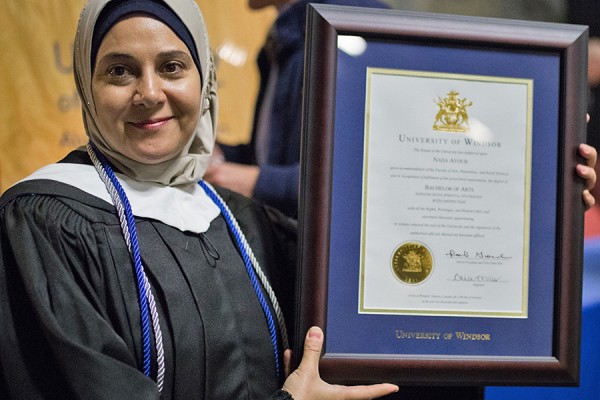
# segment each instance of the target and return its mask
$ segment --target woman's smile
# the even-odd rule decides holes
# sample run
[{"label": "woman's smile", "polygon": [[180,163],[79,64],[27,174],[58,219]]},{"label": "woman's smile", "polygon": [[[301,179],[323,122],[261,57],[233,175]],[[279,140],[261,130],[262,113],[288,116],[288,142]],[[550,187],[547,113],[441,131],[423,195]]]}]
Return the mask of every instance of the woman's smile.
[{"label": "woman's smile", "polygon": [[163,118],[155,118],[146,120],[136,121],[128,123],[138,129],[151,131],[158,130],[163,127],[171,121],[174,117],[167,117]]}]

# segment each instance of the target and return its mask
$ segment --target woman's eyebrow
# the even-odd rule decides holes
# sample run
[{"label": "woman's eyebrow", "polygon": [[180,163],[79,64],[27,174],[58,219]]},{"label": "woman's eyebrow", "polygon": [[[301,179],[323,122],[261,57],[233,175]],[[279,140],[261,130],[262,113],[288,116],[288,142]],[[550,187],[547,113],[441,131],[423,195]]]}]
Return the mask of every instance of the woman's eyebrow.
[{"label": "woman's eyebrow", "polygon": [[103,62],[111,61],[132,61],[135,59],[132,55],[125,53],[115,52],[111,52],[102,56],[98,63],[99,64]]},{"label": "woman's eyebrow", "polygon": [[180,50],[172,50],[168,51],[162,52],[158,55],[162,58],[186,58],[186,59],[191,61],[191,57],[187,52]]},{"label": "woman's eyebrow", "polygon": [[[118,52],[111,52],[102,56],[99,62],[114,61],[134,61],[136,58],[130,54],[126,53]],[[191,56],[187,52],[180,50],[170,50],[159,53],[158,58],[162,59],[177,58],[185,58],[187,61],[191,61]]]}]

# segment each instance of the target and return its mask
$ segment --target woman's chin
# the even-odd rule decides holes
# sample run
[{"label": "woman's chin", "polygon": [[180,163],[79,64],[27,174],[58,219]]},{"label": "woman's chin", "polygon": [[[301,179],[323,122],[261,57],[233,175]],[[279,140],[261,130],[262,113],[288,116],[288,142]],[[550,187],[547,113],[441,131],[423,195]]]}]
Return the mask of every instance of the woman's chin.
[{"label": "woman's chin", "polygon": [[156,165],[161,163],[166,162],[176,157],[177,153],[171,152],[158,152],[154,151],[150,152],[139,151],[134,154],[136,155],[131,158],[140,163],[148,165]]}]

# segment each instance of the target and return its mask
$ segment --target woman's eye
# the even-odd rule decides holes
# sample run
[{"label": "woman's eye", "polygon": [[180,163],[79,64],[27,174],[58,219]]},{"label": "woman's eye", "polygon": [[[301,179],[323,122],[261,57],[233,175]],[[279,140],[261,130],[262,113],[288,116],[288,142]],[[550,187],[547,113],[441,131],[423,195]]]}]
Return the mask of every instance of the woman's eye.
[{"label": "woman's eye", "polygon": [[183,70],[183,66],[179,63],[175,62],[168,62],[170,63],[166,63],[163,68],[165,72],[170,73],[177,73]]},{"label": "woman's eye", "polygon": [[116,78],[120,78],[126,76],[128,73],[127,67],[118,65],[119,66],[113,66],[108,69],[108,74],[112,77]]}]

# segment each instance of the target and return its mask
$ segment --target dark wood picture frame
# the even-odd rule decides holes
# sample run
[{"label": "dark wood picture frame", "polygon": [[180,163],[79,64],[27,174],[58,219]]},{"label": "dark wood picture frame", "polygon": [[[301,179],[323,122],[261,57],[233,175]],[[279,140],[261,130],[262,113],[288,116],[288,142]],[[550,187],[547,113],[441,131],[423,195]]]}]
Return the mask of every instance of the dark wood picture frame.
[{"label": "dark wood picture frame", "polygon": [[[585,142],[587,91],[587,27],[582,26],[454,16],[337,6],[308,5],[307,25],[299,222],[299,263],[297,309],[295,319],[294,364],[301,359],[304,335],[310,326],[317,325],[324,330],[326,338],[320,368],[322,378],[330,382],[346,384],[392,382],[404,385],[473,386],[496,385],[576,385],[579,378],[579,361],[583,243],[583,226],[582,181],[575,176],[575,164],[581,161],[577,149],[579,143]],[[368,40],[460,47],[495,49],[507,52],[544,54],[550,53],[560,58],[559,97],[557,171],[550,172],[556,185],[556,215],[547,216],[556,219],[555,246],[546,250],[554,253],[553,293],[534,293],[535,297],[549,295],[553,302],[552,332],[545,332],[552,337],[552,354],[546,357],[477,355],[381,354],[341,354],[328,351],[329,261],[332,250],[331,243],[333,158],[334,148],[344,144],[334,140],[336,109],[336,80],[338,52],[337,35],[360,36]]]}]

